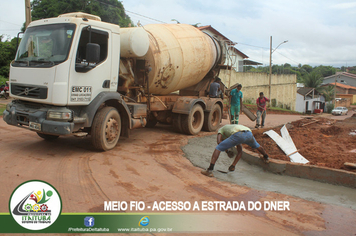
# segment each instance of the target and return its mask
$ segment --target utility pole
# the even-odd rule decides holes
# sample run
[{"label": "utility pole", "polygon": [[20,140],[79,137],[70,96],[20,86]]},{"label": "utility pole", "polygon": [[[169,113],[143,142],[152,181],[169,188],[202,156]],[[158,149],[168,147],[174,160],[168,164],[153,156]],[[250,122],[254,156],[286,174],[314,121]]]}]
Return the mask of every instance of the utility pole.
[{"label": "utility pole", "polygon": [[[270,58],[269,75],[269,99],[272,100],[271,91],[271,83],[272,67],[272,53],[277,50],[277,49],[280,45],[288,42],[288,40],[281,42],[272,52],[272,36],[270,36]],[[271,106],[271,103],[269,103],[269,106]]]},{"label": "utility pole", "polygon": [[[270,58],[269,73],[269,98],[270,100],[272,99],[271,94],[271,82],[272,66],[272,36],[270,36]],[[271,102],[269,104],[269,106],[271,106]]]},{"label": "utility pole", "polygon": [[334,102],[333,100],[334,107],[335,109],[336,103],[336,89],[337,85],[336,87],[337,79],[337,78],[340,79],[340,75],[336,76],[335,75],[335,79],[334,94]]},{"label": "utility pole", "polygon": [[25,27],[26,29],[29,24],[30,24],[31,20],[31,5],[30,0],[25,0],[25,12],[26,20]]}]

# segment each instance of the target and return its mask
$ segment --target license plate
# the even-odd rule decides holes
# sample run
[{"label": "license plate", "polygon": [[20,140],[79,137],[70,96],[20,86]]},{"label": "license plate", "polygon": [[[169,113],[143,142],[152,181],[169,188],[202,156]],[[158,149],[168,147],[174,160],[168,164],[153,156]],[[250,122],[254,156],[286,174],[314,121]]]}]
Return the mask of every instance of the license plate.
[{"label": "license plate", "polygon": [[29,128],[35,130],[41,131],[41,124],[34,122],[29,122]]}]

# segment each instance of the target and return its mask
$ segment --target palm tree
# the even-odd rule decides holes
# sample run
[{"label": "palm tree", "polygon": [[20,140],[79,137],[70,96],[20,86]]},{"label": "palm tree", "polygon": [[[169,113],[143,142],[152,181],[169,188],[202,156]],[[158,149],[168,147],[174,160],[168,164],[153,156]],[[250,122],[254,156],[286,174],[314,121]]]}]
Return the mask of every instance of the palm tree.
[{"label": "palm tree", "polygon": [[324,95],[326,102],[331,101],[332,101],[334,96],[334,92],[335,86],[331,85],[323,87],[320,90],[320,92]]},{"label": "palm tree", "polygon": [[317,72],[313,71],[313,72],[306,74],[302,77],[301,81],[304,85],[305,87],[314,88],[315,88],[319,93],[321,88],[320,87],[323,81],[323,78],[321,74]]}]

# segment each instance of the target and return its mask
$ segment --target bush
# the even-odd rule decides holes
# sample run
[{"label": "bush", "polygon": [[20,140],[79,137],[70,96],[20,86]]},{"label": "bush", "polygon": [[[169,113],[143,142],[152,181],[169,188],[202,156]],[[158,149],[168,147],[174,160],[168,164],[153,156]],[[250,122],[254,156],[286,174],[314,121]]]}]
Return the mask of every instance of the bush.
[{"label": "bush", "polygon": [[8,78],[6,78],[0,75],[0,86],[5,84],[6,82],[7,80],[8,82]]},{"label": "bush", "polygon": [[242,102],[245,104],[255,104],[255,101],[252,99],[246,99]]},{"label": "bush", "polygon": [[329,103],[325,105],[327,106],[326,107],[327,113],[331,113],[331,112],[334,108],[334,104],[333,103]]},{"label": "bush", "polygon": [[277,100],[275,99],[271,99],[271,105],[272,107],[276,107],[277,103]]}]

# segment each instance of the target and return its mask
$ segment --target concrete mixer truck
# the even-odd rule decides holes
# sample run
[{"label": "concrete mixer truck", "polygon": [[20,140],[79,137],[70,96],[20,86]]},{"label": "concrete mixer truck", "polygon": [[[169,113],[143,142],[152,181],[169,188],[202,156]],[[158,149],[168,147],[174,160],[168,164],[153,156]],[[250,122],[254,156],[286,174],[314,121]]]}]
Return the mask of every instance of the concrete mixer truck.
[{"label": "concrete mixer truck", "polygon": [[202,130],[215,131],[221,123],[223,107],[223,101],[219,98],[210,98],[207,92],[210,84],[219,72],[219,66],[226,60],[222,42],[190,25],[180,24],[156,24],[139,27],[120,28],[118,25],[102,22],[98,16],[78,12],[64,14],[54,18],[38,20],[31,23],[24,34],[17,51],[16,57],[10,66],[10,96],[15,99],[8,104],[3,114],[4,121],[11,125],[35,131],[42,139],[53,140],[63,135],[90,136],[94,147],[100,150],[109,150],[115,147],[121,135],[128,138],[130,130],[141,127],[153,127],[157,122],[172,124],[175,130],[182,133],[194,135]]}]

